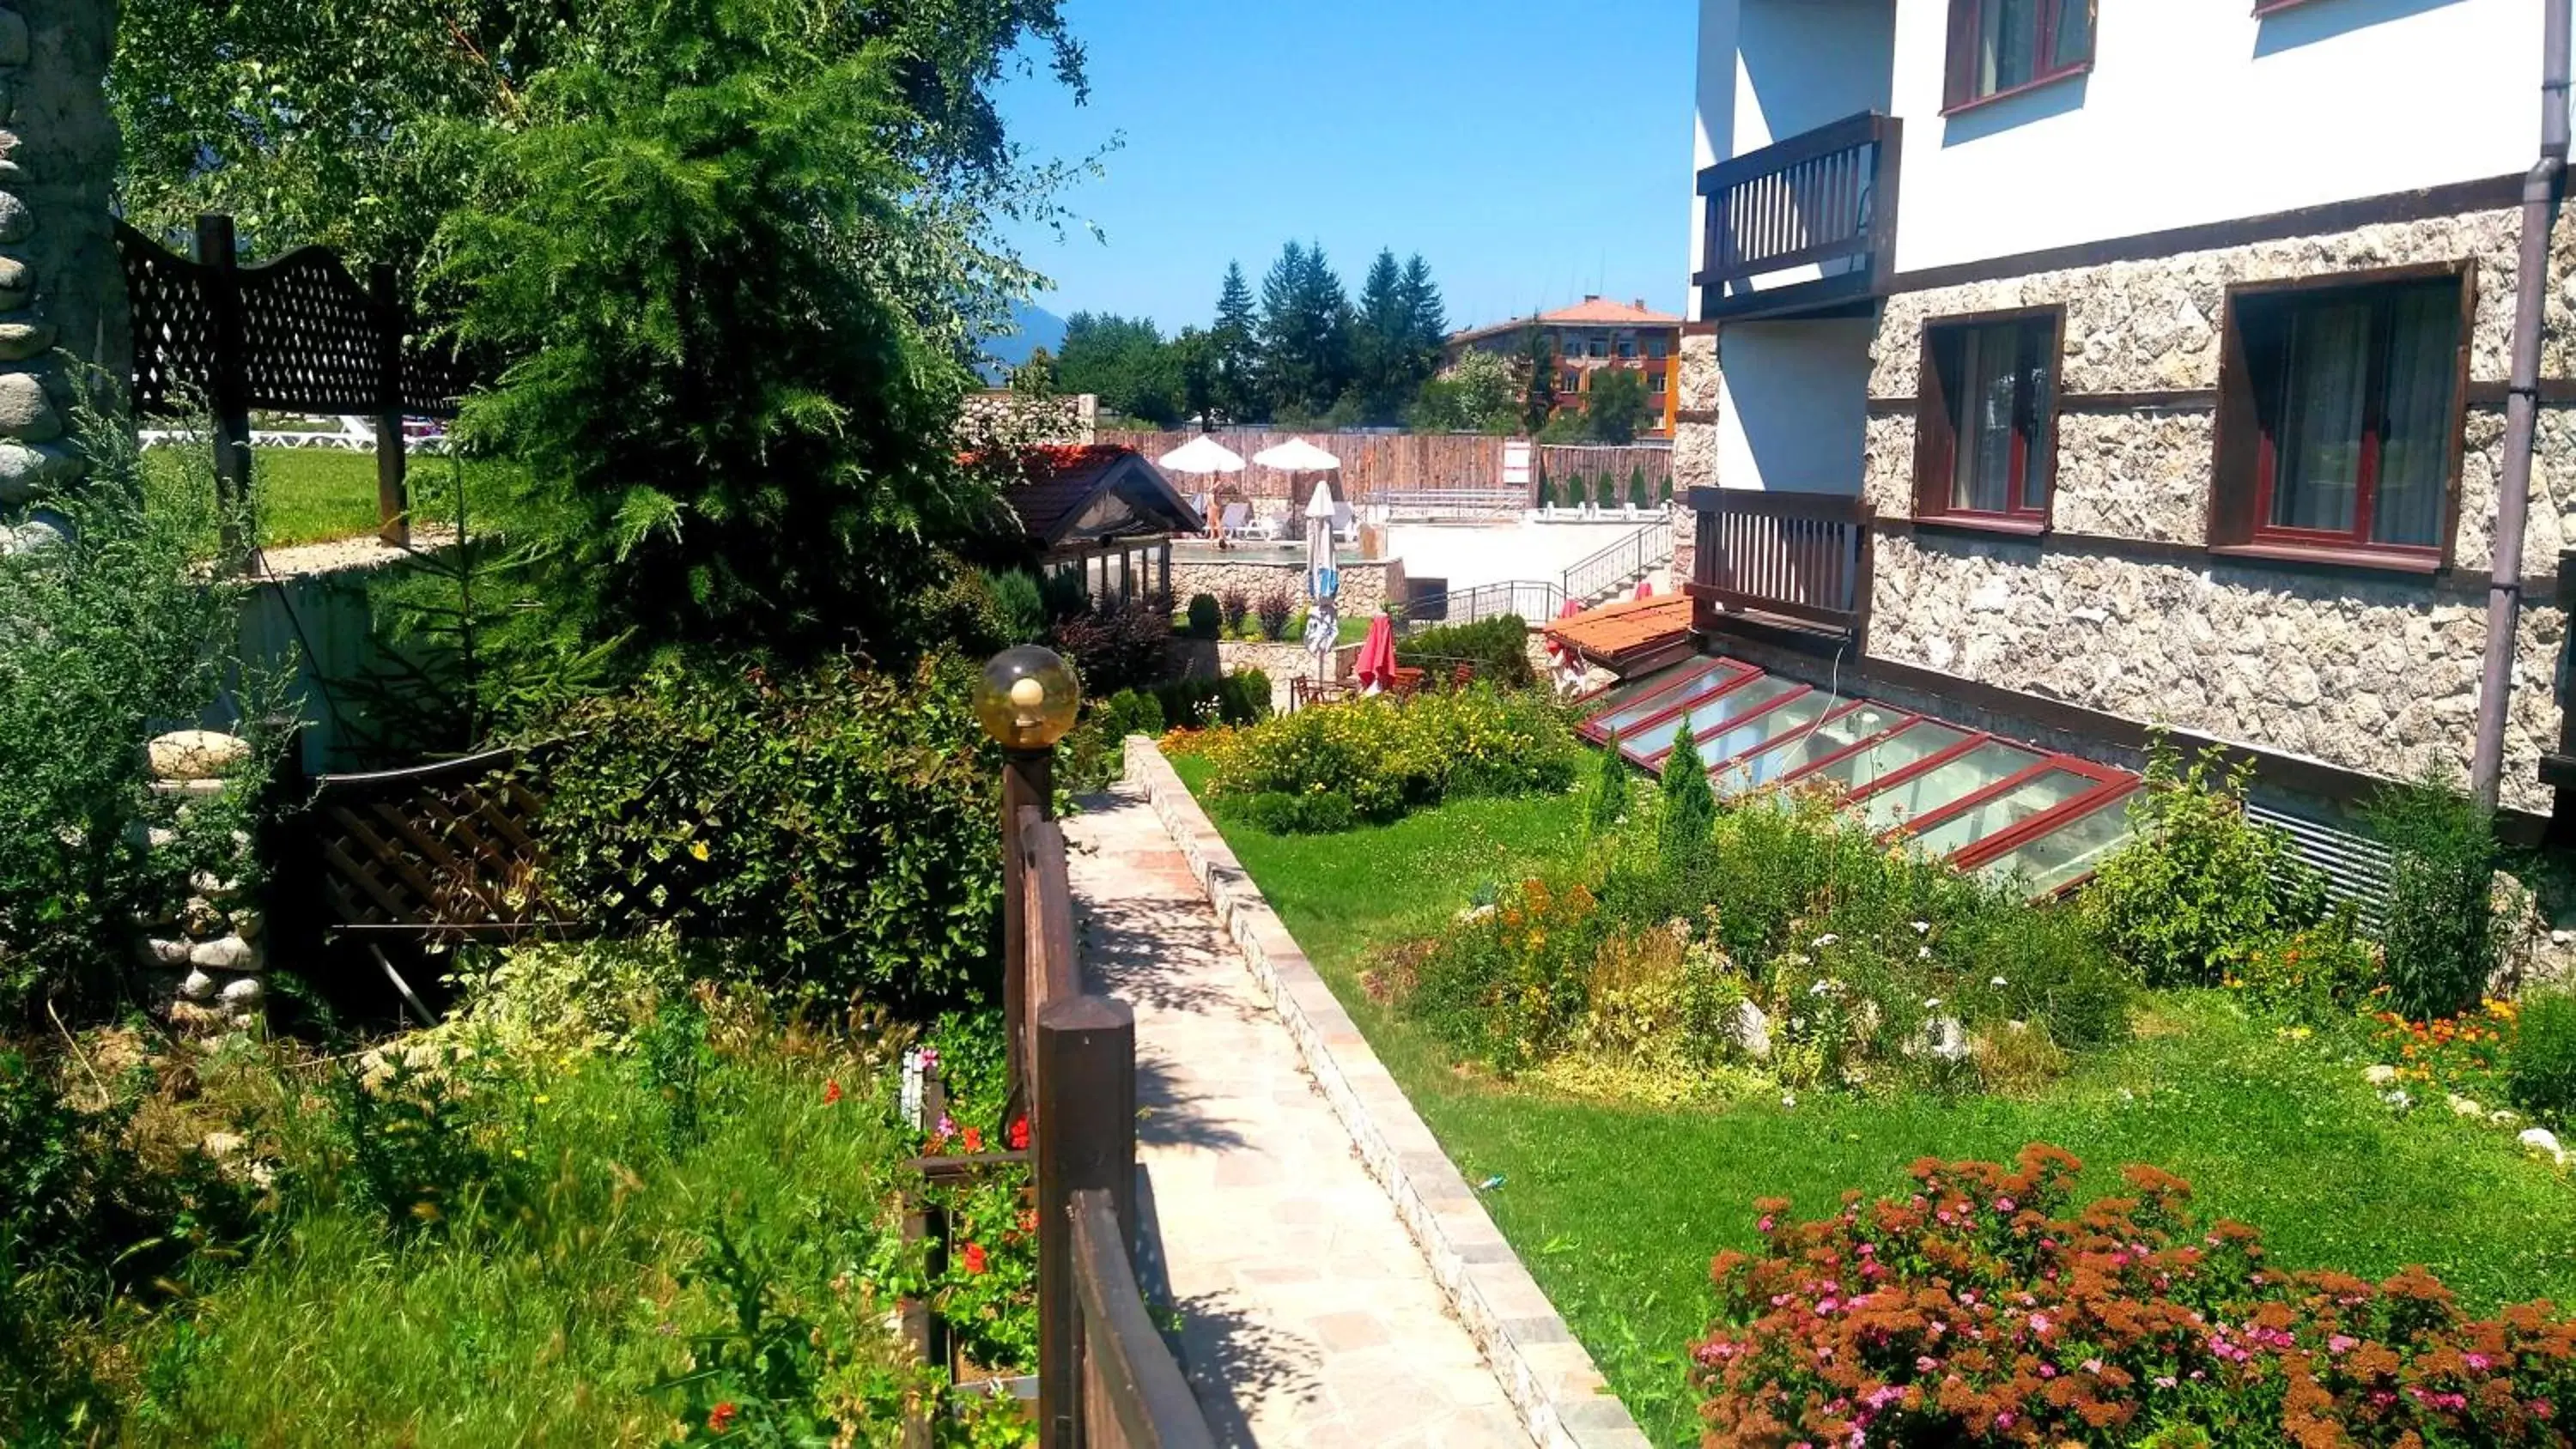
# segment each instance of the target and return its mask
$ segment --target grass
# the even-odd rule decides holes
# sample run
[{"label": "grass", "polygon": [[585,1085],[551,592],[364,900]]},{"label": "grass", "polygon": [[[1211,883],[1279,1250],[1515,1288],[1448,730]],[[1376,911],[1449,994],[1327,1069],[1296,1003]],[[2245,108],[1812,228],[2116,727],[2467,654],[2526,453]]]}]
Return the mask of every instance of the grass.
[{"label": "grass", "polygon": [[[375,455],[334,450],[261,448],[253,451],[254,485],[262,544],[274,548],[369,536],[377,531],[379,520]],[[417,523],[446,522],[453,516],[453,499],[448,492],[451,464],[444,458],[423,455],[411,460],[409,487]],[[201,486],[202,459],[177,457],[178,448],[153,450],[168,487]],[[500,465],[474,461],[463,465],[471,509],[480,490],[502,488],[508,482]]]},{"label": "grass", "polygon": [[[2377,1277],[2414,1262],[2430,1266],[2475,1309],[2538,1296],[2576,1304],[2576,1184],[2520,1153],[2507,1132],[2460,1122],[2438,1105],[2399,1118],[2363,1082],[2361,1048],[2331,1034],[2296,1040],[2214,992],[2155,997],[2131,1042],[2080,1059],[2071,1075],[2032,1098],[1801,1094],[1792,1108],[1774,1094],[1718,1107],[1617,1107],[1514,1086],[1456,1068],[1440,1045],[1358,990],[1357,977],[1373,948],[1434,933],[1484,885],[1540,872],[1574,853],[1582,830],[1580,795],[1540,801],[1468,801],[1423,811],[1391,826],[1330,837],[1272,837],[1221,817],[1218,826],[1470,1181],[1503,1177],[1486,1207],[1657,1444],[1695,1444],[1699,1428],[1683,1356],[1714,1310],[1706,1263],[1719,1248],[1754,1248],[1752,1199],[1784,1194],[1809,1216],[1833,1210],[1844,1191],[1893,1192],[1919,1157],[2006,1159],[2028,1141],[2049,1140],[2087,1161],[2090,1187],[2111,1191],[2120,1164],[2149,1161],[2193,1182],[2201,1210],[2256,1226],[2282,1267],[2333,1267]],[[1204,762],[1174,763],[1195,790],[1205,781]]]}]

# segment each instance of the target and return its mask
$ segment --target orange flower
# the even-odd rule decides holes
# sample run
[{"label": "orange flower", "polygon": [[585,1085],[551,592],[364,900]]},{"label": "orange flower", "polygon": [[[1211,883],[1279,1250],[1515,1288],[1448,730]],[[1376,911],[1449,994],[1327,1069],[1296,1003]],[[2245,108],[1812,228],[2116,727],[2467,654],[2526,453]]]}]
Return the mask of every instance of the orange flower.
[{"label": "orange flower", "polygon": [[716,1404],[709,1413],[707,1424],[710,1432],[720,1435],[725,1433],[738,1415],[737,1407],[732,1401],[726,1401]]}]

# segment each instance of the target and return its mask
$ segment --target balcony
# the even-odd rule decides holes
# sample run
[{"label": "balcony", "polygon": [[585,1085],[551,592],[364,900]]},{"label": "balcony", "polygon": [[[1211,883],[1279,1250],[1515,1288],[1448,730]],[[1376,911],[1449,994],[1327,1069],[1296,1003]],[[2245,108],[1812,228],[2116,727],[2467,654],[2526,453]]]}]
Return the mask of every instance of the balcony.
[{"label": "balcony", "polygon": [[1700,172],[1697,189],[1705,205],[1706,268],[1693,278],[1702,298],[1701,317],[1708,320],[1799,315],[1883,295],[1893,269],[1903,122],[1891,116],[1866,111],[1714,165]]},{"label": "balcony", "polygon": [[1692,578],[1684,590],[1694,602],[1694,629],[1712,633],[1731,614],[1843,640],[1858,640],[1869,609],[1873,510],[1863,499],[1853,496],[1739,489],[1693,488],[1688,499],[1697,516]]}]

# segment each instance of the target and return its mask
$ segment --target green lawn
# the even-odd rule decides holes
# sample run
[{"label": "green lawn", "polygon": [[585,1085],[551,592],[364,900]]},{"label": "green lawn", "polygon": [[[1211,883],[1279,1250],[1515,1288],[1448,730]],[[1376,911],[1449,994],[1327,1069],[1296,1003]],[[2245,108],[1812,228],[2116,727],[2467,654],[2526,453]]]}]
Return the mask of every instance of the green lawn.
[{"label": "green lawn", "polygon": [[[2142,1015],[2136,1040],[2082,1060],[2071,1075],[2036,1098],[1800,1095],[1793,1109],[1773,1095],[1721,1107],[1625,1108],[1512,1087],[1454,1069],[1442,1047],[1359,992],[1356,978],[1372,947],[1434,932],[1484,885],[1529,874],[1569,855],[1580,833],[1581,799],[1468,801],[1423,812],[1390,826],[1340,836],[1277,838],[1219,819],[1221,830],[1471,1182],[1501,1175],[1487,1208],[1658,1444],[1695,1444],[1699,1429],[1683,1369],[1685,1347],[1711,1316],[1707,1261],[1721,1247],[1754,1248],[1751,1200],[1778,1193],[1812,1216],[1831,1210],[1844,1190],[1893,1191],[1920,1156],[2006,1158],[2029,1140],[2048,1140],[2082,1157],[2105,1191],[2123,1162],[2152,1162],[2192,1181],[2202,1209],[2256,1226],[2281,1264],[2383,1275],[2409,1263],[2427,1263],[2477,1308],[2539,1295],[2576,1303],[2576,1183],[2521,1155],[2507,1132],[2460,1123],[2438,1105],[2397,1118],[2362,1081],[2359,1048],[2328,1036],[2294,1041],[2215,994],[2158,997]],[[1202,761],[1174,762],[1195,789],[1205,780]]]},{"label": "green lawn", "polygon": [[[272,548],[373,535],[378,527],[376,460],[373,454],[323,450],[262,448],[254,450],[254,482],[262,544]],[[453,498],[448,490],[453,466],[446,458],[423,455],[410,461],[409,489],[417,523],[452,522]],[[198,487],[208,475],[201,460],[169,447],[149,454],[166,487]],[[469,510],[483,490],[499,491],[507,482],[500,465],[475,461],[464,465]]]}]

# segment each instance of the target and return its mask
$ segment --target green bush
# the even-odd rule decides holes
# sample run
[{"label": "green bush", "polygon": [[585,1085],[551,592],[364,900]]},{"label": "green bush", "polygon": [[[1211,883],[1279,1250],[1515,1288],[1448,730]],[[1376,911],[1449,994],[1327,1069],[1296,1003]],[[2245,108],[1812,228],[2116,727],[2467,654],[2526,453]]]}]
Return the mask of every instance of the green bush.
[{"label": "green bush", "polygon": [[1675,496],[1674,483],[1668,475],[1661,483],[1658,492],[1658,503],[1668,506],[1671,504]]},{"label": "green bush", "polygon": [[1187,608],[1187,629],[1190,637],[1205,640],[1218,638],[1223,624],[1222,611],[1219,601],[1212,594],[1198,593],[1190,598]]},{"label": "green bush", "polygon": [[1014,645],[1038,642],[1045,637],[1050,617],[1038,578],[1022,569],[987,575],[988,588],[1008,644]]},{"label": "green bush", "polygon": [[2370,943],[2359,937],[2355,911],[2346,904],[2321,923],[2255,948],[2228,983],[2265,1008],[2317,1026],[2350,1017],[2382,981],[2380,960]]},{"label": "green bush", "polygon": [[1531,685],[1536,677],[1528,656],[1528,625],[1521,617],[1509,614],[1472,623],[1436,626],[1396,640],[1396,653],[1399,666],[1424,669],[1432,684],[1443,684],[1458,664],[1470,665],[1478,679],[1504,689]]},{"label": "green bush", "polygon": [[2508,1088],[2516,1105],[2561,1126],[2576,1126],[2576,995],[2561,989],[2533,995],[2520,1002],[2517,1033],[2507,1060]]},{"label": "green bush", "polygon": [[1687,857],[1703,852],[1709,841],[1716,813],[1716,802],[1706,767],[1696,747],[1690,723],[1686,718],[1676,730],[1673,745],[1662,766],[1661,783],[1662,810],[1659,817],[1660,840],[1666,856]]},{"label": "green bush", "polygon": [[2242,804],[2250,766],[2228,764],[2215,746],[2185,767],[2171,744],[2159,736],[2151,748],[2144,788],[2128,807],[2135,835],[2103,864],[2082,899],[2087,914],[2114,949],[2139,968],[2150,986],[2215,986],[2238,974],[2255,951],[2323,919],[2326,903],[2321,879],[2298,859],[2286,834],[2250,820]]},{"label": "green bush", "polygon": [[1651,498],[1644,468],[1641,463],[1633,466],[1629,481],[1627,501],[1641,512],[1650,506]]},{"label": "green bush", "polygon": [[1631,787],[1628,764],[1622,755],[1617,734],[1612,731],[1602,752],[1587,818],[1588,828],[1594,839],[1603,838],[1612,833],[1626,818]]},{"label": "green bush", "polygon": [[2490,817],[2467,797],[2436,781],[2387,787],[2371,800],[2364,814],[2374,833],[2392,852],[2382,936],[2391,1007],[2411,1020],[2432,1020],[2456,1014],[2478,1003],[2498,965],[2499,947],[2493,923],[2492,892],[2497,856]]},{"label": "green bush", "polygon": [[1463,691],[1421,694],[1402,702],[1384,696],[1309,709],[1212,736],[1205,750],[1214,768],[1209,793],[1215,800],[1240,802],[1267,795],[1347,797],[1353,819],[1380,822],[1454,796],[1553,793],[1570,788],[1580,765],[1571,731],[1550,702],[1528,694],[1505,694],[1480,686]]},{"label": "green bush", "polygon": [[1619,502],[1617,481],[1613,473],[1605,469],[1599,476],[1596,497],[1601,508],[1605,511],[1616,509]]},{"label": "green bush", "polygon": [[1359,823],[1349,795],[1334,791],[1300,794],[1273,791],[1251,796],[1238,806],[1238,818],[1254,828],[1274,835],[1329,834],[1350,830]]},{"label": "green bush", "polygon": [[1241,726],[1257,723],[1270,715],[1272,686],[1266,674],[1258,670],[1244,670],[1216,679],[1185,679],[1156,684],[1152,692],[1161,709],[1166,728],[1198,728],[1213,725]]},{"label": "green bush", "polygon": [[1164,712],[1156,694],[1131,691],[1120,692],[1108,699],[1098,711],[1100,725],[1112,740],[1122,740],[1133,733],[1159,738],[1166,726]]},{"label": "green bush", "polygon": [[772,679],[759,671],[656,667],[626,693],[582,704],[561,718],[542,781],[549,889],[559,903],[603,925],[667,921],[684,937],[722,943],[731,961],[772,983],[810,989],[835,1002],[864,995],[911,1011],[967,999],[990,984],[1000,895],[993,791],[998,769],[970,707],[973,667],[951,656],[924,662],[910,677],[887,677],[844,664]]},{"label": "green bush", "polygon": [[1297,608],[1296,602],[1285,589],[1275,589],[1262,596],[1255,607],[1262,638],[1273,643],[1289,638],[1290,622]]},{"label": "green bush", "polygon": [[1050,643],[1073,665],[1086,697],[1101,698],[1126,690],[1147,688],[1169,677],[1173,663],[1169,613],[1148,606],[1120,605],[1060,619],[1053,628]]},{"label": "green bush", "polygon": [[1229,586],[1224,590],[1219,599],[1225,634],[1230,637],[1241,636],[1251,609],[1250,595],[1241,586]]}]

